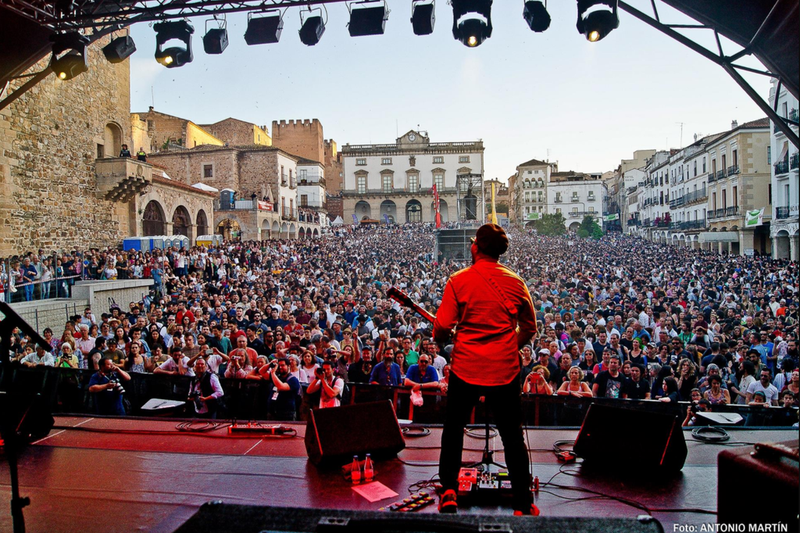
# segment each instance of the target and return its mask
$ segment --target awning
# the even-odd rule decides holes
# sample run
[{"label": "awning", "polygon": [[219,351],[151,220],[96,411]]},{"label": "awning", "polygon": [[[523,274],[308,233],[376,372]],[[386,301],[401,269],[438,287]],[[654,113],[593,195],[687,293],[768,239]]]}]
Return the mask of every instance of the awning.
[{"label": "awning", "polygon": [[704,243],[733,242],[739,242],[739,237],[738,232],[734,231],[723,231],[719,232],[701,232],[699,235],[699,242]]}]

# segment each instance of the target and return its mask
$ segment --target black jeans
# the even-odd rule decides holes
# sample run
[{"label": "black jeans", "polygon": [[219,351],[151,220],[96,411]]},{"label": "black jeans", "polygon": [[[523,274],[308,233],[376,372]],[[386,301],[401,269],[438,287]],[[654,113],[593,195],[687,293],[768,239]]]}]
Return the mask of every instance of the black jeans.
[{"label": "black jeans", "polygon": [[461,458],[463,450],[464,430],[469,420],[471,412],[481,396],[485,396],[487,406],[493,413],[496,426],[502,440],[513,493],[513,509],[527,511],[532,504],[531,483],[531,476],[529,472],[529,462],[522,427],[521,388],[519,379],[515,377],[509,384],[498,386],[480,386],[467,383],[451,372],[448,385],[447,408],[442,438],[439,473],[443,488],[457,490],[458,486],[458,474],[461,467]]}]

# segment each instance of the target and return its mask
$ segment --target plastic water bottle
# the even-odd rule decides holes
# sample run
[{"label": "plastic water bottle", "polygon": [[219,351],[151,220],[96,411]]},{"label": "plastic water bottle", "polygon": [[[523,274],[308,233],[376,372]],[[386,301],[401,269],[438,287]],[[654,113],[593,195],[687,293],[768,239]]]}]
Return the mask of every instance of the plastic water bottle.
[{"label": "plastic water bottle", "polygon": [[361,480],[361,470],[357,454],[356,456],[354,454],[353,459],[351,466],[351,479],[353,484],[358,484]]},{"label": "plastic water bottle", "polygon": [[363,478],[365,482],[369,482],[373,481],[374,477],[374,465],[370,454],[368,453],[365,458],[364,465],[364,473]]}]

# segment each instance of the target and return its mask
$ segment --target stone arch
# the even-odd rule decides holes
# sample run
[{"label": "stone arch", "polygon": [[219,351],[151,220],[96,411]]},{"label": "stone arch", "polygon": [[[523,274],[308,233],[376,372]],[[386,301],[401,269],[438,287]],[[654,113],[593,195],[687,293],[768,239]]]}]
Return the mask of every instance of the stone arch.
[{"label": "stone arch", "polygon": [[288,224],[284,222],[281,227],[280,234],[280,238],[283,239],[288,239],[289,233],[289,228]]},{"label": "stone arch", "polygon": [[209,231],[208,220],[207,216],[204,210],[200,209],[197,214],[196,221],[196,225],[197,235],[207,235]]},{"label": "stone arch", "polygon": [[222,235],[224,239],[229,240],[235,239],[241,237],[241,228],[239,224],[235,219],[229,218],[225,218],[217,224],[216,233]]},{"label": "stone arch", "polygon": [[277,221],[273,221],[271,228],[270,238],[273,239],[280,238],[281,236],[281,228],[278,222]]},{"label": "stone arch", "polygon": [[[119,124],[115,122],[108,122],[104,128],[104,140],[102,157],[116,157],[119,155],[123,141],[123,131]],[[129,146],[129,150],[133,155],[134,151],[134,148]],[[98,153],[98,157],[102,156]]]},{"label": "stone arch", "polygon": [[269,220],[263,220],[261,226],[261,240],[267,240],[271,239],[271,225]]},{"label": "stone arch", "polygon": [[143,236],[148,236],[165,235],[165,216],[163,207],[157,200],[151,200],[144,209],[142,217]]},{"label": "stone arch", "polygon": [[397,220],[397,208],[395,202],[387,199],[382,202],[380,206],[380,221],[384,223],[384,215],[386,215],[386,219],[388,219],[388,222],[394,224]]},{"label": "stone arch", "polygon": [[315,228],[313,231],[313,236],[314,238],[318,238],[319,237],[319,233],[317,229]]},{"label": "stone arch", "polygon": [[301,240],[306,238],[305,228],[301,226],[298,231],[298,238],[301,239]]},{"label": "stone arch", "polygon": [[580,222],[576,222],[578,221],[571,223],[568,228],[569,231],[573,232],[577,232],[580,226]]},{"label": "stone arch", "polygon": [[774,240],[774,257],[777,259],[790,259],[791,255],[790,236],[787,230],[783,229],[776,234]]},{"label": "stone arch", "polygon": [[289,239],[293,239],[297,237],[297,227],[293,222],[289,227]]},{"label": "stone arch", "polygon": [[411,199],[406,203],[405,210],[405,218],[407,223],[417,223],[422,222],[422,207],[420,202],[415,199]]},{"label": "stone arch", "polygon": [[173,235],[184,235],[188,237],[192,240],[194,236],[192,234],[192,227],[190,214],[185,206],[180,205],[175,208],[172,217]]},{"label": "stone arch", "polygon": [[371,206],[369,202],[362,200],[357,202],[354,208],[354,212],[359,220],[366,218],[372,218],[371,213]]}]

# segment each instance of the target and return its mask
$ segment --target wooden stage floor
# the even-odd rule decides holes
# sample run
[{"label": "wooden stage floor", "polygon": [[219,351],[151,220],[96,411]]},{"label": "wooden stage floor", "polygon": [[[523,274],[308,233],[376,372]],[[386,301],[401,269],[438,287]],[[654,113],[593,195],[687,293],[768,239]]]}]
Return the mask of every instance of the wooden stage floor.
[{"label": "wooden stage floor", "polygon": [[[230,437],[225,429],[197,434],[176,431],[176,422],[159,419],[56,417],[56,425],[49,435],[23,450],[19,463],[21,494],[32,499],[24,513],[29,532],[59,532],[174,531],[206,502],[219,499],[227,503],[287,507],[375,510],[409,494],[408,486],[436,476],[441,428],[431,427],[431,435],[406,439],[407,448],[396,459],[377,463],[375,478],[400,496],[372,503],[361,497],[337,471],[319,470],[308,462],[304,446],[305,424],[289,424],[297,430],[296,438]],[[689,454],[682,472],[667,480],[655,481],[645,471],[637,476],[637,466],[625,463],[625,449],[620,449],[620,471],[635,474],[621,477],[584,472],[579,465],[562,466],[551,451],[554,441],[575,439],[578,428],[528,429],[527,436],[534,473],[542,484],[536,500],[544,515],[556,517],[636,517],[645,511],[615,500],[569,489],[590,489],[603,495],[632,500],[651,509],[670,510],[652,512],[669,532],[677,524],[704,524],[717,522],[715,515],[684,511],[690,509],[717,511],[717,455],[726,446],[700,443],[685,433]],[[758,430],[730,428],[731,442],[773,442],[797,439],[797,430]],[[7,462],[0,463],[0,510],[0,532],[13,530],[9,509],[10,487]],[[469,507],[461,505],[460,514],[511,514],[510,508],[494,503]],[[479,461],[484,441],[466,437],[464,461]],[[503,449],[497,436],[491,440],[492,449]],[[428,506],[419,512],[435,513],[435,506]],[[497,451],[495,460],[503,462],[503,452]]]}]

